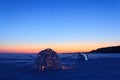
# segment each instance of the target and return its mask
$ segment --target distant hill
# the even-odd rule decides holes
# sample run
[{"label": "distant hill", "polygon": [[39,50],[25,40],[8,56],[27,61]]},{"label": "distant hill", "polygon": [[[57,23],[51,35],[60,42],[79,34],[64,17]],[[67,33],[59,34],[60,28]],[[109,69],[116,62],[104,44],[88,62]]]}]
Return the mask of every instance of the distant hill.
[{"label": "distant hill", "polygon": [[113,47],[109,47],[99,48],[95,50],[90,51],[89,53],[120,53],[120,46],[111,46]]}]

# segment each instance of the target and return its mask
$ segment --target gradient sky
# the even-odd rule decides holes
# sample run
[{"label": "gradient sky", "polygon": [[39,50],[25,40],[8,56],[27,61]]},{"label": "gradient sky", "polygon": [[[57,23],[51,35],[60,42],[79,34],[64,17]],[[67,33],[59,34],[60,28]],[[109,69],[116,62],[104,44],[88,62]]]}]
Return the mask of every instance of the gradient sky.
[{"label": "gradient sky", "polygon": [[42,49],[47,48],[52,48],[54,49],[58,52],[71,52],[84,51],[88,51],[101,47],[109,46],[120,45],[120,0],[0,0],[0,52],[38,52]]}]

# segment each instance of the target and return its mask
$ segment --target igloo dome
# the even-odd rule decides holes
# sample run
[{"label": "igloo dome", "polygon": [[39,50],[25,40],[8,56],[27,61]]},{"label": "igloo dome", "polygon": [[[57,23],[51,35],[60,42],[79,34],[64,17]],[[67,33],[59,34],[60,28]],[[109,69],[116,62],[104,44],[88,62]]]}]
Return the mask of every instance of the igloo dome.
[{"label": "igloo dome", "polygon": [[38,69],[43,71],[46,70],[51,70],[60,69],[61,68],[60,61],[58,57],[57,52],[56,52],[53,50],[49,48],[46,49],[41,51],[40,51],[37,56],[37,68],[40,68]]}]

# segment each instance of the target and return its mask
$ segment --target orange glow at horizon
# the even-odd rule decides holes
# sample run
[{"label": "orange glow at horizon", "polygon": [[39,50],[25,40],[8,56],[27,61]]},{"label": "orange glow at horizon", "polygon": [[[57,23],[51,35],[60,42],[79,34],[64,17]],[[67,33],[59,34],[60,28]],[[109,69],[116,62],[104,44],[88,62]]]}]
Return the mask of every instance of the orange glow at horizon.
[{"label": "orange glow at horizon", "polygon": [[[8,52],[23,53],[37,53],[42,50],[47,48],[51,48],[57,52],[60,53],[64,52],[62,53],[67,52],[87,52],[98,48],[105,47],[109,46],[111,44],[95,44],[95,42],[93,46],[93,43],[78,43],[80,44],[75,43],[77,44],[73,43],[75,44],[69,43],[67,44],[58,44],[60,45],[55,44],[43,45],[39,46],[41,45],[34,45],[30,44],[32,45],[28,44],[30,45],[26,44],[27,45],[23,44],[25,45],[20,44],[18,45],[14,45],[10,46],[12,45],[3,46],[1,47],[0,45],[0,52]],[[112,45],[113,47],[113,44]]]}]

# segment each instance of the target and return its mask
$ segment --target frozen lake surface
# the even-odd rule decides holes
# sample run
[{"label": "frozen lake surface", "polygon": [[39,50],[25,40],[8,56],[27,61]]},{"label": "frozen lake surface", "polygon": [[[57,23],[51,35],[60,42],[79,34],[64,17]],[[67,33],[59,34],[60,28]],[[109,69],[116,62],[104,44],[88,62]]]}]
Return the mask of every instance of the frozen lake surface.
[{"label": "frozen lake surface", "polygon": [[120,71],[120,54],[109,53],[103,54],[95,53],[97,54],[87,54],[88,58],[88,61],[83,61],[78,63],[76,60],[78,55],[76,54],[59,54],[59,56],[63,69],[59,70],[51,71],[47,71],[41,72],[41,71],[36,73],[35,68],[35,60],[30,56],[36,57],[36,54],[0,54],[0,80],[120,80],[120,75],[119,77]]}]

